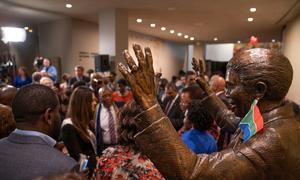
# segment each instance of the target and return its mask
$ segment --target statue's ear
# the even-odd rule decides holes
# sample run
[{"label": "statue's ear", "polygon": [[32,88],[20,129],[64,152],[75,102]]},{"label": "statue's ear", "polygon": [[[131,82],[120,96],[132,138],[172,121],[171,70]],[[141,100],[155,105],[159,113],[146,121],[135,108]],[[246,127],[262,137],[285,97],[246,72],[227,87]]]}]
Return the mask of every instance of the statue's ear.
[{"label": "statue's ear", "polygon": [[264,97],[266,93],[267,89],[267,85],[263,82],[262,81],[258,81],[255,85],[255,92],[256,98],[260,99]]}]

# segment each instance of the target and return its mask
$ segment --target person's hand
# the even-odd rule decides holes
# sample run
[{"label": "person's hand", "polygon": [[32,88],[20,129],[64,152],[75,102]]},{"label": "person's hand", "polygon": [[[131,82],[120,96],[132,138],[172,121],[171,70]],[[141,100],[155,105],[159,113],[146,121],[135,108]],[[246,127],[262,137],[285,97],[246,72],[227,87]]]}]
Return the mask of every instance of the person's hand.
[{"label": "person's hand", "polygon": [[68,151],[66,147],[63,142],[57,142],[59,143],[55,144],[54,148],[55,148],[60,151],[65,155],[68,155]]},{"label": "person's hand", "polygon": [[90,172],[89,168],[86,168],[86,169],[80,172],[80,176],[84,178],[85,179],[89,179],[89,172]]},{"label": "person's hand", "polygon": [[195,71],[197,78],[196,76],[196,81],[203,91],[208,95],[212,94],[213,92],[210,88],[205,78],[204,67],[204,61],[201,59],[197,60],[196,58],[193,58],[192,62],[193,70]]},{"label": "person's hand", "polygon": [[137,103],[141,105],[144,109],[148,109],[157,103],[156,95],[155,76],[153,67],[153,63],[152,54],[150,48],[145,48],[145,56],[140,46],[136,44],[132,46],[138,61],[138,66],[134,61],[130,54],[129,54],[128,50],[124,50],[123,55],[128,66],[128,68],[121,63],[118,64],[119,71],[123,74],[124,78],[128,81],[131,86],[134,97]]}]

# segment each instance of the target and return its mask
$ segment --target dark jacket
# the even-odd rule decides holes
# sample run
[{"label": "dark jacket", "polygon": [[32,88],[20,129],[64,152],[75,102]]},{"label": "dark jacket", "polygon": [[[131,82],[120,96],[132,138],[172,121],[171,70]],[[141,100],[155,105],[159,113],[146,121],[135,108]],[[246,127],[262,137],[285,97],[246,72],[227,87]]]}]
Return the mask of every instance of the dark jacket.
[{"label": "dark jacket", "polygon": [[[180,98],[179,95],[173,104],[167,115],[175,129],[176,129],[176,131],[180,130],[180,129],[183,125],[184,113],[181,111],[180,106]],[[165,113],[166,111],[167,105],[173,101],[173,99],[167,98],[166,97],[163,103],[163,109]]]},{"label": "dark jacket", "polygon": [[[73,77],[69,80],[68,85],[69,86],[71,87],[75,82],[79,81],[76,77]],[[84,81],[87,85],[90,81],[90,78],[86,76],[83,76],[81,80],[80,81]]]},{"label": "dark jacket", "polygon": [[66,173],[75,169],[79,170],[79,167],[75,160],[65,155],[56,149],[50,146],[44,141],[40,137],[32,136],[28,136],[11,133],[8,137],[0,140],[0,160],[1,164],[0,173],[0,180],[16,180],[21,179],[30,180],[40,176],[46,176],[55,175],[59,174]]}]

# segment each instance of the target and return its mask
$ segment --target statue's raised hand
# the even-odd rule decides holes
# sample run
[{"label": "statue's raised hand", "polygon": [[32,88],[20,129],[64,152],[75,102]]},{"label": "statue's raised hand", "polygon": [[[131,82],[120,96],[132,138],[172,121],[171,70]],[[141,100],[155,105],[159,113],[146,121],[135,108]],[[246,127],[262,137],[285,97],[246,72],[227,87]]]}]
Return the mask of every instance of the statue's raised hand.
[{"label": "statue's raised hand", "polygon": [[134,61],[132,57],[129,53],[128,50],[124,50],[123,55],[127,63],[128,67],[127,67],[121,63],[118,64],[119,71],[120,71],[131,86],[134,97],[137,103],[141,105],[144,109],[148,109],[157,103],[156,94],[155,80],[155,76],[153,68],[153,61],[151,52],[150,48],[145,48],[145,56],[143,51],[140,46],[135,44],[133,48],[136,57],[138,61],[138,66]]},{"label": "statue's raised hand", "polygon": [[203,91],[205,91],[207,95],[209,95],[213,93],[213,92],[210,88],[205,78],[205,75],[204,70],[205,72],[204,65],[204,61],[202,59],[196,60],[198,59],[194,58],[192,60],[193,71],[194,70],[197,76],[196,81],[200,87],[201,87]]}]

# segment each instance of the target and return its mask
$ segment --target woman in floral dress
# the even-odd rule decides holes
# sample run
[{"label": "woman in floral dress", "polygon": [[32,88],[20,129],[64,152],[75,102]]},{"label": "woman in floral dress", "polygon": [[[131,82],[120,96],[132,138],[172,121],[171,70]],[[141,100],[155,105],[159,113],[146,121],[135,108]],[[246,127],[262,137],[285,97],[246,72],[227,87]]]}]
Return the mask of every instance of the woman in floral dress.
[{"label": "woman in floral dress", "polygon": [[160,173],[155,167],[153,163],[145,156],[140,152],[139,147],[135,143],[133,138],[137,131],[137,128],[134,123],[134,117],[139,114],[143,110],[134,102],[129,102],[121,111],[119,115],[120,120],[118,130],[120,138],[120,145],[113,146],[109,147],[103,151],[103,155],[98,159],[95,174],[98,180],[112,179],[116,179],[120,180],[125,179],[164,179]]}]

